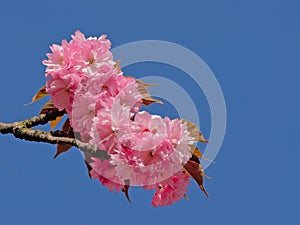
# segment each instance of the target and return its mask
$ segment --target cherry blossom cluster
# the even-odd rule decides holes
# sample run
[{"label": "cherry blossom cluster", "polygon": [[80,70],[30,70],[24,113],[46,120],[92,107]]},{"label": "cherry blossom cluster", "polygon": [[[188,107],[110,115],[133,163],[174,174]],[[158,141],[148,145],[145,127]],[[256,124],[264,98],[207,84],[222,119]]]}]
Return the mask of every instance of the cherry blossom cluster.
[{"label": "cherry blossom cluster", "polygon": [[195,139],[190,136],[187,125],[184,121],[177,119],[172,120],[167,117],[163,118],[157,115],[153,115],[141,110],[144,95],[139,90],[139,84],[135,78],[125,76],[114,59],[111,50],[111,43],[104,34],[98,38],[91,37],[87,39],[80,31],[76,31],[70,42],[63,40],[60,46],[55,44],[50,47],[52,52],[47,54],[48,59],[43,61],[46,66],[46,78],[47,76],[46,90],[50,95],[55,107],[66,111],[69,117],[71,126],[81,141],[97,146],[98,151],[103,157],[91,157],[90,165],[92,169],[90,173],[92,177],[97,179],[110,190],[120,191],[126,186],[141,186],[147,190],[155,190],[152,205],[156,207],[170,205],[184,197],[189,183],[189,175],[183,171],[183,167],[192,156],[192,147],[195,143]]}]

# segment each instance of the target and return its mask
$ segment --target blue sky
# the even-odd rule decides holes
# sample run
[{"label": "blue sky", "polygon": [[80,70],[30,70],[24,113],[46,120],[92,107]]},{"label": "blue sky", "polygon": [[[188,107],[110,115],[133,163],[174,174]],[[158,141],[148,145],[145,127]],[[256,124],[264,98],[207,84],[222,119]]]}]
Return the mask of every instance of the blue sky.
[{"label": "blue sky", "polygon": [[[243,225],[295,225],[300,223],[298,212],[300,196],[299,168],[300,148],[299,108],[300,13],[300,2],[295,0],[240,1],[236,0],[220,1],[98,1],[94,0],[66,1],[28,1],[4,1],[0,7],[1,47],[0,61],[2,78],[0,92],[0,121],[10,122],[25,119],[37,114],[44,101],[26,107],[22,104],[29,102],[34,92],[44,85],[44,68],[41,63],[50,44],[57,43],[79,29],[87,35],[98,36],[106,32],[114,47],[133,41],[153,39],[174,42],[190,49],[202,58],[213,71],[219,82],[226,100],[228,116],[226,135],[222,148],[215,161],[205,172],[214,178],[205,182],[211,198],[207,200],[194,182],[189,187],[189,201],[183,200],[170,207],[154,208],[150,206],[151,194],[136,187],[129,192],[134,203],[128,203],[122,194],[111,193],[97,182],[88,178],[80,153],[75,148],[54,160],[55,146],[25,142],[8,135],[0,135],[0,223],[9,225],[22,224],[34,225],[41,224],[107,224],[198,224],[213,225],[220,224]],[[186,87],[197,105],[203,133],[208,137],[210,130],[210,112],[204,95],[190,79],[182,79],[183,72],[169,66],[157,63],[144,63],[130,66],[124,69],[125,73],[138,77],[147,74],[162,74]],[[168,103],[163,106],[155,106],[149,109],[153,113],[175,117],[174,109]]]}]

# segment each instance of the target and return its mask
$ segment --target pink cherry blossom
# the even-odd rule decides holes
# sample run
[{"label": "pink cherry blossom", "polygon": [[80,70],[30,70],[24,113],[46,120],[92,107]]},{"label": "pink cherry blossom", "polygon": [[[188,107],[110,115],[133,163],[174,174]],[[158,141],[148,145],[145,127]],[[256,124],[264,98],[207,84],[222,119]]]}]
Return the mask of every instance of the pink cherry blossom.
[{"label": "pink cherry blossom", "polygon": [[130,116],[130,108],[124,105],[120,105],[120,101],[117,97],[113,102],[111,106],[109,104],[105,107],[98,111],[96,116],[93,120],[93,126],[91,130],[91,134],[92,138],[91,143],[95,145],[100,149],[103,149],[103,147],[110,153],[115,152],[115,147],[118,143],[118,137],[124,133],[127,133],[131,123]]},{"label": "pink cherry blossom", "polygon": [[165,134],[167,139],[171,142],[175,149],[174,153],[170,156],[170,159],[174,162],[180,163],[181,165],[185,165],[192,155],[191,150],[191,146],[196,143],[195,142],[189,135],[188,129],[187,128],[187,124],[185,123],[181,120],[178,119],[170,120],[167,116],[164,120],[164,121],[166,125],[166,130]]},{"label": "pink cherry blossom", "polygon": [[136,113],[140,110],[142,103],[142,97],[138,90],[138,86],[135,79],[133,78],[121,76],[118,76],[117,79],[117,85],[119,90],[118,93],[118,97],[120,100],[121,104],[123,104],[129,106],[131,112]]},{"label": "pink cherry blossom", "polygon": [[125,184],[124,181],[119,178],[116,174],[114,166],[110,164],[111,163],[107,160],[102,160],[95,158],[93,158],[94,162],[91,163],[92,168],[93,168],[90,172],[90,173],[92,177],[97,179],[105,186],[111,191],[115,190],[118,192],[122,189]]},{"label": "pink cherry blossom", "polygon": [[[85,76],[86,80],[86,84],[85,89],[93,95],[97,95],[104,92],[108,92],[109,97],[113,95],[106,90],[109,88],[111,88],[112,84],[111,85],[112,82],[116,83],[116,77],[121,75],[116,69],[115,70],[113,65],[107,64],[102,64],[98,71],[94,73],[86,73]],[[113,80],[109,82],[110,79]],[[117,84],[113,85],[116,86]],[[107,84],[109,83],[110,85]]]},{"label": "pink cherry blossom", "polygon": [[88,68],[91,70],[89,71],[97,72],[102,65],[104,63],[108,63],[114,65],[115,63],[113,59],[112,53],[109,51],[111,46],[111,42],[107,39],[106,40],[106,35],[103,35],[98,38],[90,38],[86,39],[84,35],[80,31],[76,31],[74,36],[73,34],[72,36],[72,40],[73,39],[71,43],[76,46],[80,49],[80,55],[78,59],[78,64],[82,65],[83,68]]},{"label": "pink cherry blossom", "polygon": [[60,45],[55,44],[50,47],[52,52],[47,54],[48,59],[42,62],[46,67],[46,90],[50,95],[55,107],[61,110],[65,109],[69,117],[71,125],[75,132],[80,134],[80,140],[96,146],[98,151],[104,151],[108,158],[103,159],[87,156],[93,161],[89,164],[92,168],[90,173],[92,177],[97,179],[110,190],[120,191],[128,183],[132,186],[142,186],[146,189],[156,190],[151,204],[155,207],[170,205],[179,200],[185,195],[189,182],[188,175],[184,173],[182,168],[192,156],[192,147],[196,142],[190,135],[187,125],[183,120],[177,119],[164,118],[140,110],[143,102],[136,79],[123,76],[123,72],[116,65],[111,50],[111,42],[103,34],[99,38],[93,37],[86,38],[80,31],[76,31],[69,42],[64,39]]},{"label": "pink cherry blossom", "polygon": [[[138,183],[131,182],[132,185],[139,185],[152,184],[166,179],[178,172],[191,156],[191,149],[187,140],[189,140],[186,124],[179,120],[172,120],[155,115],[151,115],[146,112],[138,112],[128,131],[118,136],[119,147],[117,155],[112,155],[112,162],[116,167],[117,173],[125,179],[134,180]],[[147,174],[146,179],[144,179],[144,174]],[[142,179],[135,179],[140,176]]]},{"label": "pink cherry blossom", "polygon": [[53,72],[49,73],[50,80],[49,78],[46,83],[46,91],[50,93],[54,106],[60,110],[64,110],[65,108],[68,113],[71,113],[72,106],[74,97],[74,93],[80,81],[79,75],[74,72],[61,71],[59,72]]},{"label": "pink cherry blossom", "polygon": [[81,140],[85,142],[87,142],[91,139],[90,134],[91,129],[93,124],[93,118],[95,117],[96,113],[96,101],[97,97],[96,95],[92,95],[88,92],[85,94],[75,94],[73,106],[72,104],[72,112],[70,115],[69,113],[71,124],[75,132],[79,132],[81,136]]},{"label": "pink cherry blossom", "polygon": [[155,192],[152,200],[152,204],[154,207],[171,205],[175,202],[179,200],[185,195],[187,191],[187,187],[190,183],[189,178],[187,174],[180,171],[181,172],[179,172],[168,179],[162,182],[152,185],[143,187],[150,190],[155,188],[157,192]]}]

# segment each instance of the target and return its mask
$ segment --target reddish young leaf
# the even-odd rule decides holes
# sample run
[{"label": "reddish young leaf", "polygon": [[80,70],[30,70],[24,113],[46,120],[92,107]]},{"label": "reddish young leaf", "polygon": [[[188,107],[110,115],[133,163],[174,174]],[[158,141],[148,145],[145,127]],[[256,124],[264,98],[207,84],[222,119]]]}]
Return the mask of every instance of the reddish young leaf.
[{"label": "reddish young leaf", "polygon": [[[72,130],[73,130],[70,124],[70,122],[69,117],[65,122],[62,127],[62,130],[66,135],[67,133],[67,137],[72,137],[72,132],[73,134]],[[57,144],[57,151],[54,157],[55,158],[62,153],[68,151],[72,146],[73,145],[65,144]],[[51,121],[50,122],[51,124]]]},{"label": "reddish young leaf", "polygon": [[131,203],[131,199],[130,199],[128,191],[129,191],[129,187],[131,186],[127,185],[124,185],[124,188],[123,186],[122,191],[125,195],[128,201]]},{"label": "reddish young leaf", "polygon": [[39,89],[37,93],[33,96],[32,101],[29,103],[24,105],[29,105],[48,95],[50,93],[46,92],[46,86],[43,86],[43,87]]},{"label": "reddish young leaf", "polygon": [[193,154],[191,158],[189,159],[192,161],[196,162],[200,164],[200,161],[198,157]]},{"label": "reddish young leaf", "polygon": [[199,158],[197,156],[193,154],[191,158],[190,157],[190,161],[192,161],[198,163],[199,165],[202,176],[207,177],[205,178],[211,179],[211,177],[206,175],[203,169],[202,168]]},{"label": "reddish young leaf", "polygon": [[87,168],[89,177],[92,179],[90,172],[91,172],[92,168],[89,163],[85,160],[85,164]]},{"label": "reddish young leaf", "polygon": [[192,122],[187,120],[183,120],[183,123],[184,121],[187,125],[189,133],[190,131],[190,136],[194,138],[196,140],[194,141],[201,142],[206,142],[207,144],[208,140],[206,139],[205,139],[203,135],[200,131],[197,125]]},{"label": "reddish young leaf", "polygon": [[204,157],[200,150],[199,151],[199,147],[198,149],[195,145],[194,147],[195,147],[193,152],[193,156],[194,155],[200,158],[204,158]]},{"label": "reddish young leaf", "polygon": [[49,101],[45,103],[41,110],[39,114],[42,115],[40,114],[45,114],[49,111],[55,109],[54,105],[52,101],[53,100],[49,100]]},{"label": "reddish young leaf", "polygon": [[210,160],[205,157],[204,156],[201,152],[199,148],[198,149],[195,145],[191,145],[191,147],[193,155],[194,156],[198,158],[201,158],[209,162],[214,163],[214,161]]},{"label": "reddish young leaf", "polygon": [[157,99],[152,98],[147,88],[147,87],[156,86],[155,84],[147,84],[141,81],[136,79],[136,83],[138,84],[138,90],[140,93],[142,97],[143,104],[147,106],[153,103],[158,103],[162,104],[163,102]]},{"label": "reddish young leaf", "polygon": [[73,128],[71,127],[69,118],[67,118],[67,119],[63,125],[62,127],[62,131],[68,134],[68,137],[74,137],[73,130]]},{"label": "reddish young leaf", "polygon": [[136,82],[140,85],[147,87],[154,87],[159,85],[157,84],[148,84],[143,82],[143,81],[136,79]]},{"label": "reddish young leaf", "polygon": [[119,71],[121,71],[120,63],[121,61],[122,60],[118,59],[115,64],[114,67]]},{"label": "reddish young leaf", "polygon": [[57,144],[57,151],[55,155],[54,154],[54,158],[55,158],[62,153],[68,151],[72,146],[73,145],[65,144]]},{"label": "reddish young leaf", "polygon": [[202,168],[200,163],[193,161],[189,160],[187,164],[184,167],[185,171],[197,182],[200,188],[204,193],[207,197],[209,197],[208,194],[205,189],[203,183],[203,178],[204,172]]},{"label": "reddish young leaf", "polygon": [[188,196],[185,194],[183,195],[185,196],[183,196],[185,200],[189,200]]},{"label": "reddish young leaf", "polygon": [[[90,164],[90,163],[94,162],[93,161],[92,157],[95,157],[94,154],[93,155],[90,153],[85,151],[83,152],[84,154],[84,159],[86,167],[88,171],[88,176],[89,174],[90,179],[92,179],[91,173],[90,173],[93,169]],[[101,159],[102,161],[102,159],[100,156],[99,159]],[[99,157],[96,157],[97,158]]]},{"label": "reddish young leaf", "polygon": [[53,130],[63,117],[64,116],[60,116],[56,117],[56,119],[51,121],[50,122],[51,131],[52,130]]},{"label": "reddish young leaf", "polygon": [[[48,100],[50,101],[46,102],[42,109],[41,108],[40,114],[45,114],[51,110],[56,110],[56,109],[53,104],[52,100]],[[53,130],[62,118],[64,116],[57,116],[55,120],[51,120],[50,123],[51,130]]]}]

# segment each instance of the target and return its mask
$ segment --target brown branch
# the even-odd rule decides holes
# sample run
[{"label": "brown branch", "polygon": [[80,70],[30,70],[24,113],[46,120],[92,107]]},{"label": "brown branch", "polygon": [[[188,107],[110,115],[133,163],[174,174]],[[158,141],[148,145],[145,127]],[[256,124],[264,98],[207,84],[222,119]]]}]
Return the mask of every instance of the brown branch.
[{"label": "brown branch", "polygon": [[8,124],[6,123],[0,122],[0,133],[5,134],[9,134],[9,133],[13,134],[16,138],[29,141],[49,143],[50,144],[68,144],[78,148],[86,153],[92,157],[103,158],[108,156],[103,155],[103,151],[98,151],[97,147],[92,145],[88,143],[84,143],[79,140],[75,138],[65,137],[59,136],[55,136],[55,132],[47,132],[40,130],[32,130],[31,128],[38,125],[46,124],[48,121],[53,120],[57,117],[62,115],[66,112],[61,112],[57,110],[53,110],[43,114],[30,118],[30,119],[12,123]]},{"label": "brown branch", "polygon": [[39,116],[35,116],[29,119],[18,122],[16,122],[9,124],[1,123],[0,121],[0,133],[4,134],[11,133],[13,132],[13,128],[17,127],[30,128],[39,125],[43,125],[48,123],[49,121],[54,120],[59,116],[61,116],[65,114],[67,112],[63,111],[58,111],[58,109],[52,109],[54,110],[50,110],[45,114],[40,114]]}]

